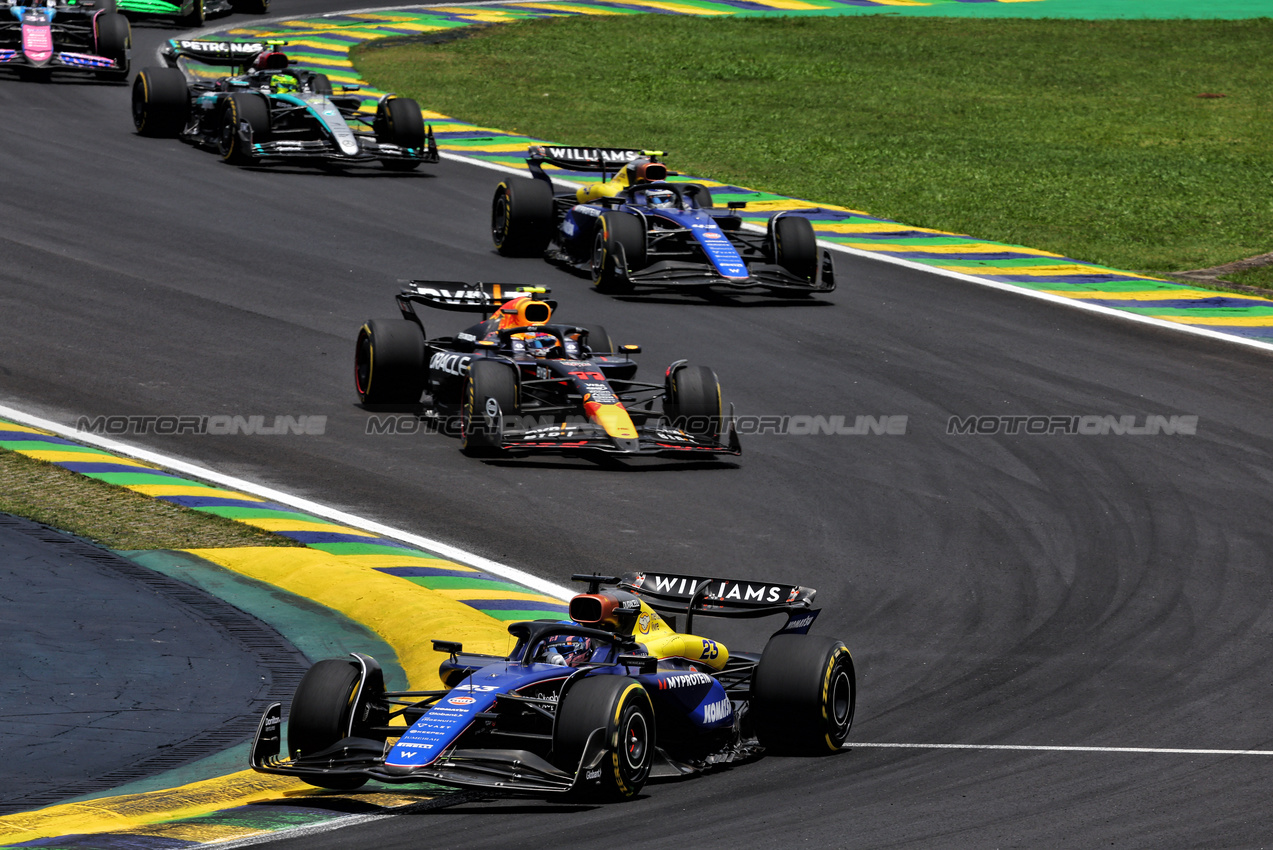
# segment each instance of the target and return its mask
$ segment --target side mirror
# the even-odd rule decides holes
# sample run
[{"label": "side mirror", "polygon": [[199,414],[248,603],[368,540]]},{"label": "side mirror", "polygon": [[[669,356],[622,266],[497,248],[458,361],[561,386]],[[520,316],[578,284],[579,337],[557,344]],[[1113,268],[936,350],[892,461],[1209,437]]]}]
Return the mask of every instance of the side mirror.
[{"label": "side mirror", "polygon": [[627,355],[637,354],[641,353],[641,346],[634,344],[626,344],[620,346],[620,351]]},{"label": "side mirror", "polygon": [[458,642],[445,641],[434,639],[432,645],[434,651],[447,653],[453,657],[457,654],[462,651],[462,644]]}]

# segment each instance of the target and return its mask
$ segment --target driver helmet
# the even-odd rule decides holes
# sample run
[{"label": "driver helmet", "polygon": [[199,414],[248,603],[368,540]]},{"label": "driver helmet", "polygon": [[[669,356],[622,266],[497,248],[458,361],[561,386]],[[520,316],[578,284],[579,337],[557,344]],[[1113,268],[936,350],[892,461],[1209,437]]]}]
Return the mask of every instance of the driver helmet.
[{"label": "driver helmet", "polygon": [[516,335],[524,342],[525,350],[533,356],[539,358],[559,355],[560,347],[558,338],[554,334],[534,332]]},{"label": "driver helmet", "polygon": [[294,76],[290,74],[273,74],[270,78],[270,92],[277,94],[285,93],[292,94],[298,94],[300,90],[299,80]]},{"label": "driver helmet", "polygon": [[651,207],[660,208],[671,208],[676,206],[676,195],[674,191],[667,189],[654,189],[647,192],[646,196],[647,202]]},{"label": "driver helmet", "polygon": [[570,635],[559,635],[550,638],[545,644],[539,653],[544,663],[574,667],[588,660],[591,656],[593,647],[591,639],[580,636]]}]

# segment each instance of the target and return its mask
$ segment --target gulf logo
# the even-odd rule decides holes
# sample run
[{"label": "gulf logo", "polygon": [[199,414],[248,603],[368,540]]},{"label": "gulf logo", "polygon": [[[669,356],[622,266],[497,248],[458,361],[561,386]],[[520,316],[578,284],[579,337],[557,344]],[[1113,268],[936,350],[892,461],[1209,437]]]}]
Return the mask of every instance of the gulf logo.
[{"label": "gulf logo", "polygon": [[476,699],[472,697],[462,696],[458,696],[448,699],[448,703],[456,705],[470,705],[475,703]]},{"label": "gulf logo", "polygon": [[723,238],[722,234],[712,231],[707,231],[702,234],[703,238],[714,239],[718,239]]}]

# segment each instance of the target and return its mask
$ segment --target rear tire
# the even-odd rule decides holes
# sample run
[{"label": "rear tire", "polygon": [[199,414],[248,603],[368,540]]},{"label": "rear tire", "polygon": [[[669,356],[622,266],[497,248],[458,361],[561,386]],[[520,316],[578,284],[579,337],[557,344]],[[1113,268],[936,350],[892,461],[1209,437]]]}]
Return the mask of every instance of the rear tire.
[{"label": "rear tire", "polygon": [[512,257],[529,257],[542,255],[551,241],[555,224],[553,191],[550,185],[541,180],[508,180],[498,185],[493,199],[491,227],[494,244],[499,254]]},{"label": "rear tire", "polygon": [[831,754],[840,750],[851,727],[855,707],[856,687],[854,667],[850,653],[841,641],[831,637],[786,634],[773,637],[769,642],[753,675],[750,716],[760,743],[772,752],[799,755]]},{"label": "rear tire", "polygon": [[594,286],[603,293],[620,294],[632,291],[633,286],[628,277],[628,270],[639,270],[647,264],[646,239],[647,235],[641,218],[632,214],[607,211],[601,214],[596,225],[592,261],[592,274]]},{"label": "rear tire", "polygon": [[96,15],[94,21],[95,49],[98,55],[114,60],[120,66],[118,70],[100,72],[97,76],[102,79],[118,81],[126,81],[129,71],[129,53],[131,49],[131,31],[129,22],[125,16],[112,11]]},{"label": "rear tire", "polygon": [[461,449],[468,456],[492,456],[501,450],[499,432],[492,427],[497,405],[499,414],[505,417],[519,415],[519,386],[515,369],[506,363],[479,359],[471,362],[464,386],[461,413]]},{"label": "rear tire", "polygon": [[368,321],[359,331],[355,355],[355,377],[356,389],[363,404],[414,404],[419,402],[427,380],[424,339],[420,329],[413,321],[388,319]]},{"label": "rear tire", "polygon": [[270,139],[270,111],[268,101],[264,96],[254,93],[232,93],[225,100],[219,149],[222,157],[227,162],[238,165],[248,165],[256,163],[259,159],[253,152],[249,144],[244,142],[239,134],[240,124],[246,123],[251,130],[252,144],[263,143]]},{"label": "rear tire", "polygon": [[[425,145],[425,128],[420,108],[417,102],[411,98],[391,97],[384,100],[378,105],[377,112],[373,127],[378,141],[406,148],[424,149]],[[381,162],[386,169],[394,171],[413,171],[421,164],[418,160],[385,160]]]},{"label": "rear tire", "polygon": [[801,216],[785,215],[776,217],[770,220],[770,233],[774,254],[774,262],[795,276],[812,284],[815,280],[819,264],[819,256],[814,231],[808,219]]},{"label": "rear tire", "polygon": [[674,371],[665,378],[664,415],[672,424],[690,434],[718,441],[720,435],[722,415],[721,391],[718,379],[714,371],[707,367],[686,365]]},{"label": "rear tire", "polygon": [[612,801],[628,800],[638,795],[649,776],[656,747],[656,721],[650,696],[639,682],[623,676],[601,675],[584,678],[574,684],[561,698],[554,730],[553,760],[560,769],[571,772],[577,769],[593,730],[604,728],[604,755],[599,766],[601,774],[598,785],[584,787],[581,792]]},{"label": "rear tire", "polygon": [[[294,694],[288,719],[288,749],[292,757],[320,752],[345,738],[350,725],[353,698],[359,679],[359,667],[355,663],[339,659],[326,659],[318,662],[306,672]],[[318,787],[340,790],[351,790],[366,784],[367,776],[302,776],[303,781]]]},{"label": "rear tire", "polygon": [[150,67],[139,72],[134,82],[132,94],[132,112],[136,131],[141,135],[155,137],[176,137],[185,126],[189,109],[189,93],[184,74],[176,68]]}]

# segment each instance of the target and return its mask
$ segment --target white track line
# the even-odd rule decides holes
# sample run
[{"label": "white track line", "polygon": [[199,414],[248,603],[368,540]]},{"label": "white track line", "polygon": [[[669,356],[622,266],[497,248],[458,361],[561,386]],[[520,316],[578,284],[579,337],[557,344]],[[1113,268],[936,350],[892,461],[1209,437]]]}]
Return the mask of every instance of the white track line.
[{"label": "white track line", "polygon": [[1231,756],[1273,756],[1273,750],[1129,747],[1022,745],[893,743],[870,743],[846,741],[845,748],[961,750],[983,750],[1045,752],[1122,753],[1139,754],[1216,755]]},{"label": "white track line", "polygon": [[472,566],[529,587],[547,595],[567,601],[573,595],[572,591],[523,571],[493,561],[448,544],[353,515],[310,500],[227,475],[150,450],[137,447],[100,435],[85,433],[59,423],[29,414],[11,407],[0,405],[0,416],[14,422],[48,431],[66,438],[138,459],[235,490],[289,506],[352,527],[411,544],[448,559]]},{"label": "white track line", "polygon": [[[566,601],[574,594],[567,589],[512,567],[506,566],[442,542],[400,530],[273,489],[227,475],[153,451],[132,446],[107,437],[83,432],[5,405],[0,405],[0,417],[137,459],[246,493],[284,504],[353,527],[412,544],[448,558],[509,579]],[[1129,753],[1194,755],[1273,756],[1273,750],[1023,745],[859,742],[850,741],[846,745],[851,748],[961,750],[983,750],[1053,752]],[[368,819],[382,816],[372,814]]]}]

